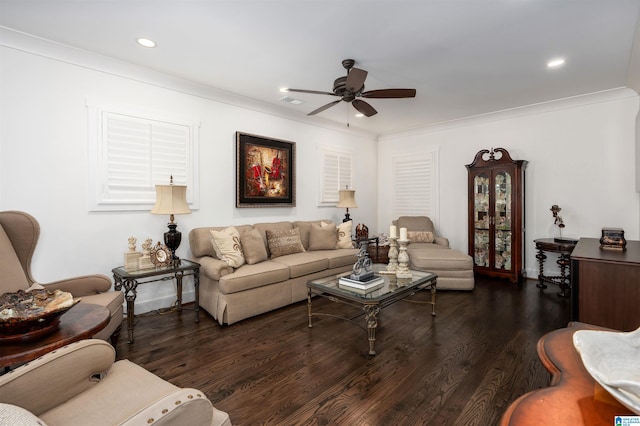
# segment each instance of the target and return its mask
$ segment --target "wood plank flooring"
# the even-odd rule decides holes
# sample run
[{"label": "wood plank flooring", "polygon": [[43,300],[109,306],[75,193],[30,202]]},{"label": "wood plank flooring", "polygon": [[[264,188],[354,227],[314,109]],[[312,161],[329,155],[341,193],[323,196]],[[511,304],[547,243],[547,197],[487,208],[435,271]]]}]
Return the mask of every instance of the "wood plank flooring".
[{"label": "wood plank flooring", "polygon": [[[126,326],[117,347],[118,359],[128,358],[177,386],[197,388],[204,392],[217,408],[228,412],[234,425],[446,425],[477,426],[496,425],[508,404],[524,393],[547,385],[549,376],[536,355],[536,341],[546,332],[566,326],[570,319],[570,300],[557,297],[557,288],[537,289],[532,279],[520,286],[501,280],[478,278],[473,292],[439,291],[437,295],[437,317],[430,316],[430,305],[401,301],[381,311],[376,343],[377,356],[369,357],[366,331],[350,322],[326,316],[314,316],[312,329],[307,327],[306,301],[222,328],[203,310],[199,324],[194,323],[194,311],[145,314],[137,318],[134,344],[126,344]],[[359,309],[314,297],[313,310],[350,317],[363,322]],[[429,292],[421,292],[412,297],[417,302],[428,300]]]}]

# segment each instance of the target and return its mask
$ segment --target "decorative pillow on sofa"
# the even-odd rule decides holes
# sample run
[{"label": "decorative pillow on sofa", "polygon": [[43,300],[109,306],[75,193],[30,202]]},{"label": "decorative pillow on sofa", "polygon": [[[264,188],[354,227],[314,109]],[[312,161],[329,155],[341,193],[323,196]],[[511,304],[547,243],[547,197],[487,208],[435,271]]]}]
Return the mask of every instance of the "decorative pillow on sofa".
[{"label": "decorative pillow on sofa", "polygon": [[247,264],[255,264],[267,260],[268,256],[266,248],[261,233],[257,229],[253,228],[242,233],[240,240],[244,256]]},{"label": "decorative pillow on sofa", "polygon": [[337,226],[337,238],[338,236],[337,248],[353,248],[352,235],[352,226],[353,222],[350,220],[341,224]]},{"label": "decorative pillow on sofa", "polygon": [[434,243],[434,236],[433,232],[429,231],[408,231],[407,236],[411,244],[412,243]]},{"label": "decorative pillow on sofa", "polygon": [[217,257],[226,262],[230,267],[237,268],[246,262],[242,250],[239,233],[234,226],[230,226],[221,231],[211,230],[210,233],[212,237],[212,244]]},{"label": "decorative pillow on sofa", "polygon": [[272,258],[274,258],[290,254],[304,252],[305,250],[300,238],[300,232],[298,228],[292,228],[294,229],[282,230],[266,230],[267,242]]},{"label": "decorative pillow on sofa", "polygon": [[337,232],[335,224],[328,224],[322,223],[322,225],[312,224],[309,233],[309,251],[318,250],[328,250],[336,248],[337,240]]},{"label": "decorative pillow on sofa", "polygon": [[[352,226],[353,222],[351,221],[344,222],[336,226],[337,230],[337,243],[335,248],[354,248],[354,246],[351,238],[352,232]],[[322,221],[320,226],[325,227],[335,225],[333,222],[328,222]]]}]

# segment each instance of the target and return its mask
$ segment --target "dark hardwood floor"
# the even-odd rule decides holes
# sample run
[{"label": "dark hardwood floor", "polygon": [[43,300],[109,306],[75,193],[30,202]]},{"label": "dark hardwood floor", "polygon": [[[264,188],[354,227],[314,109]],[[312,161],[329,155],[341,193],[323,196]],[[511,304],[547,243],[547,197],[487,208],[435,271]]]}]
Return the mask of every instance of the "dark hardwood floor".
[{"label": "dark hardwood floor", "polygon": [[[376,344],[377,356],[369,357],[366,331],[349,322],[326,316],[314,316],[314,328],[307,327],[306,301],[222,328],[203,310],[199,324],[194,323],[194,311],[145,314],[137,318],[134,344],[126,344],[126,325],[117,347],[118,359],[128,358],[177,386],[198,388],[204,392],[217,408],[228,412],[234,425],[298,425],[496,425],[508,404],[524,393],[547,385],[549,376],[539,361],[536,352],[536,341],[546,332],[566,326],[570,319],[570,300],[557,297],[555,287],[540,291],[531,280],[520,286],[501,280],[478,278],[473,292],[440,291],[437,295],[437,317],[430,316],[430,305],[402,301],[382,310]],[[363,321],[359,309],[314,297],[313,311],[344,315]],[[413,295],[414,300],[427,301],[428,291]]]}]

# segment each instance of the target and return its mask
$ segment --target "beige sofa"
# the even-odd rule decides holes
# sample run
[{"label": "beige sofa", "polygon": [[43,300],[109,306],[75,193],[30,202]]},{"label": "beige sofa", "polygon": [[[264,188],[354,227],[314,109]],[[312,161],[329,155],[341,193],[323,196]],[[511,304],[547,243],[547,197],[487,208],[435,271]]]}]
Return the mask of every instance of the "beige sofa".
[{"label": "beige sofa", "polygon": [[[194,260],[200,263],[200,306],[210,313],[220,324],[229,324],[303,300],[307,297],[306,284],[309,280],[349,271],[357,259],[358,251],[351,242],[351,223],[336,225],[326,220],[262,223],[229,227],[201,227],[192,229],[189,234],[189,241]],[[224,233],[233,234],[234,248],[242,250],[245,262],[238,266],[233,254],[225,257],[216,252],[212,239]],[[279,236],[286,236],[285,245],[276,243]],[[330,232],[334,232],[334,244],[329,245]],[[224,241],[216,247],[220,251],[224,246]],[[287,249],[290,242],[296,250]]]},{"label": "beige sofa", "polygon": [[437,283],[437,290],[472,290],[474,286],[473,260],[471,256],[450,248],[448,239],[437,235],[433,224],[430,218],[425,216],[402,216],[392,222],[399,228],[407,228],[410,242],[407,249],[409,257],[409,265],[411,269],[433,272],[438,276]]},{"label": "beige sofa", "polygon": [[204,426],[232,426],[227,413],[217,410],[200,390],[188,388],[180,388],[166,381],[137,365],[126,360],[115,361],[115,349],[104,340],[90,339],[70,344],[23,365],[0,376],[0,424],[23,425],[90,425],[95,426],[134,425],[181,425]]}]

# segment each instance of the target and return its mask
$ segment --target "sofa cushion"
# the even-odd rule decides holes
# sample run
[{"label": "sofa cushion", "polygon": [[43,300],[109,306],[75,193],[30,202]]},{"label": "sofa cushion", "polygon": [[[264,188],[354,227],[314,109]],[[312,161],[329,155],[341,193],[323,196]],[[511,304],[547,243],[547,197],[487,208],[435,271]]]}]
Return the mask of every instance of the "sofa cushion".
[{"label": "sofa cushion", "polygon": [[250,289],[284,281],[289,278],[289,269],[287,265],[269,260],[252,265],[246,264],[235,270],[232,274],[226,275],[220,278],[219,283],[220,291],[225,294],[240,292]]},{"label": "sofa cushion", "polygon": [[323,224],[322,225],[312,224],[309,233],[309,251],[335,249],[337,244],[337,230],[335,224]]},{"label": "sofa cushion", "polygon": [[292,254],[279,257],[273,261],[287,266],[289,269],[289,277],[294,278],[322,271],[327,269],[329,264],[327,257],[323,255],[323,252],[313,251],[308,251],[308,252]]},{"label": "sofa cushion", "polygon": [[268,259],[267,250],[261,235],[257,229],[253,228],[241,234],[240,239],[244,256],[247,264],[254,264]]},{"label": "sofa cushion", "polygon": [[434,236],[433,232],[429,231],[407,231],[408,240],[412,243],[434,243]]},{"label": "sofa cushion", "polygon": [[408,251],[410,267],[420,270],[433,271],[440,271],[463,270],[473,271],[473,259],[468,255],[456,250],[445,248],[436,248],[440,246],[432,244],[424,244],[424,246],[419,248],[412,248],[414,245],[410,245]]},{"label": "sofa cushion", "polygon": [[328,269],[338,268],[351,265],[352,266],[358,259],[357,255],[358,255],[359,250],[355,248],[350,248],[352,249],[325,250],[313,252],[314,253],[324,257],[328,260]]},{"label": "sofa cushion", "polygon": [[242,250],[240,239],[240,235],[238,231],[233,225],[220,231],[212,230],[210,232],[214,249],[218,258],[224,261],[230,266],[237,268],[245,263],[245,259]]},{"label": "sofa cushion", "polygon": [[280,230],[266,230],[267,242],[272,258],[290,254],[304,252],[305,250],[300,239],[300,233],[298,228],[292,228],[294,229]]}]

